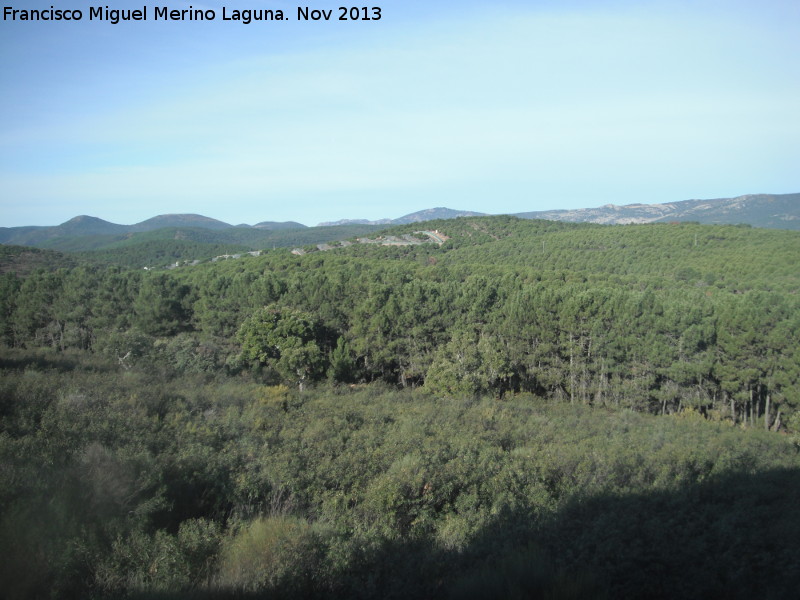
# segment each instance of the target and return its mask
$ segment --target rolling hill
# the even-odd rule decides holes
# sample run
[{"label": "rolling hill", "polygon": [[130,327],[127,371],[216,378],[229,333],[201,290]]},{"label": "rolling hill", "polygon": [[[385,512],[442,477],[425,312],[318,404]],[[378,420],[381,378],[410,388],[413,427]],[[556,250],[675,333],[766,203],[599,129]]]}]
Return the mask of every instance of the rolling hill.
[{"label": "rolling hill", "polygon": [[[85,215],[77,216],[57,226],[0,227],[0,243],[61,249],[71,249],[63,246],[75,246],[73,239],[94,236],[119,236],[112,241],[116,242],[133,234],[151,232],[167,228],[176,229],[195,229],[215,231],[224,231],[236,229],[247,230],[283,230],[306,229],[305,225],[294,222],[285,223],[265,221],[252,226],[248,225],[234,226],[224,222],[198,214],[163,214],[132,225],[122,225],[109,222],[99,218]],[[87,244],[78,243],[79,249],[91,249],[97,247],[97,243]],[[215,240],[216,243],[237,243],[238,240]]]}]

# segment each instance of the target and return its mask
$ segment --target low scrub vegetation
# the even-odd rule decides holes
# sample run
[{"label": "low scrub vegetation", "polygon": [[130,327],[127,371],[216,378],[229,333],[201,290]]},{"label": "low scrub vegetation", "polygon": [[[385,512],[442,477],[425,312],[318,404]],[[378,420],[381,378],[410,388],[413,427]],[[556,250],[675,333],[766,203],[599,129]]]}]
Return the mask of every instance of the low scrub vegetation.
[{"label": "low scrub vegetation", "polygon": [[7,598],[51,597],[236,598],[264,595],[287,598],[482,597],[785,597],[800,581],[796,563],[800,526],[793,502],[800,490],[800,459],[795,438],[706,420],[694,412],[657,416],[564,403],[532,395],[442,397],[419,390],[398,390],[378,383],[356,388],[327,384],[304,390],[261,384],[247,377],[159,376],[113,363],[50,351],[6,357],[0,392],[2,400],[0,515],[0,584]]}]

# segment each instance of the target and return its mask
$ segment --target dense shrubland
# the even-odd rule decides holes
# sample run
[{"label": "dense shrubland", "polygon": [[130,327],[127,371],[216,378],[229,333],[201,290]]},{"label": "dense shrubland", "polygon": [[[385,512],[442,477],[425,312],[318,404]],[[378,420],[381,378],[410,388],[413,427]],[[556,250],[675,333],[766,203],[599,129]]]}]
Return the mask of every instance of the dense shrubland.
[{"label": "dense shrubland", "polygon": [[442,246],[357,246],[298,257],[283,251],[163,273],[83,265],[0,275],[0,587],[6,597],[330,597],[789,598],[800,583],[797,561],[800,526],[794,504],[800,490],[800,272],[800,238],[796,232],[691,225],[605,227],[482,217],[432,223],[451,238]]},{"label": "dense shrubland", "polygon": [[70,353],[14,351],[5,359],[2,386],[0,533],[2,585],[7,597],[227,596],[268,592],[278,597],[509,597],[542,594],[552,597],[753,597],[781,597],[800,581],[796,563],[800,526],[794,505],[800,482],[797,444],[789,437],[711,422],[692,411],[662,417],[555,402],[524,394],[504,398],[445,398],[420,390],[323,385],[307,391],[259,384],[247,379],[160,375]]}]

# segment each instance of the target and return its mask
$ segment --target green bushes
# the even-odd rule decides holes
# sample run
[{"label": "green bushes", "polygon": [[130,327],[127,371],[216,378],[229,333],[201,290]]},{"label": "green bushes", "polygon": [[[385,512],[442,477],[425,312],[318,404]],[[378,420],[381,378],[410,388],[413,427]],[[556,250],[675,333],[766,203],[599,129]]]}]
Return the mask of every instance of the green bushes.
[{"label": "green bushes", "polygon": [[[230,598],[265,595],[287,598],[482,597],[669,597],[671,589],[684,598],[719,592],[735,599],[755,590],[777,597],[795,581],[794,558],[800,550],[800,520],[791,506],[800,491],[798,447],[789,436],[707,420],[690,411],[664,417],[552,401],[529,394],[457,398],[438,397],[423,390],[399,390],[381,384],[308,388],[262,385],[244,377],[176,376],[90,361],[85,369],[72,369],[37,352],[27,361],[19,350],[8,357],[0,384],[3,399],[0,440],[0,586],[11,598],[66,597]],[[710,569],[720,574],[717,583],[702,580]]]},{"label": "green bushes", "polygon": [[215,585],[223,590],[253,592],[271,592],[297,598],[308,597],[313,590],[321,588],[324,574],[322,568],[325,553],[324,540],[315,527],[301,519],[284,515],[274,515],[267,517],[260,517],[239,527],[224,542],[220,553],[217,579]]},{"label": "green bushes", "polygon": [[160,529],[150,534],[138,529],[114,540],[109,554],[101,558],[95,572],[95,584],[100,594],[112,596],[129,593],[158,592],[176,593],[211,589],[216,575],[217,556],[222,540],[219,524],[203,519],[191,519],[182,522],[176,536]]}]

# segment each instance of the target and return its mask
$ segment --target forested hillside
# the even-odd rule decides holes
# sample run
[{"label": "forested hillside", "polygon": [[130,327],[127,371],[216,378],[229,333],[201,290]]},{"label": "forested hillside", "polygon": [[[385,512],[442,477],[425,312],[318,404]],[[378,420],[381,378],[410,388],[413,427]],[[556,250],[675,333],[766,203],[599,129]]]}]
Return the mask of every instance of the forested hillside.
[{"label": "forested hillside", "polygon": [[[783,598],[800,584],[796,556],[800,521],[792,507],[800,490],[800,233],[789,231],[689,224],[605,226],[485,217],[430,222],[448,241],[404,246],[360,244],[297,256],[286,250],[158,272],[85,264],[7,271],[0,276],[0,357],[3,367],[0,442],[0,546],[6,550],[0,580],[10,597],[95,597],[232,596],[269,592],[278,597],[524,597]],[[384,235],[414,233],[418,224],[389,229]]]},{"label": "forested hillside", "polygon": [[508,217],[431,222],[451,238],[443,245],[384,247],[361,245],[298,257],[281,250],[222,264],[196,265],[165,274],[90,266],[19,276],[4,274],[0,334],[8,347],[46,347],[120,353],[131,364],[163,351],[165,360],[203,363],[208,370],[234,373],[257,367],[266,382],[301,385],[333,376],[342,382],[382,381],[451,395],[529,393],[586,404],[623,406],[654,413],[672,413],[691,407],[710,417],[778,429],[790,424],[798,404],[800,243],[798,233],[737,227],[692,225],[602,226],[523,221]]},{"label": "forested hillside", "polygon": [[348,225],[308,228],[300,225],[296,227],[267,223],[254,226],[217,228],[180,226],[166,226],[167,220],[151,219],[157,224],[162,222],[166,225],[158,229],[135,229],[139,226],[128,226],[126,231],[102,228],[90,231],[66,227],[70,222],[61,226],[49,228],[20,228],[26,235],[2,236],[4,243],[43,248],[74,254],[86,262],[134,267],[164,268],[177,262],[200,260],[204,261],[220,255],[256,250],[311,245],[342,240],[357,236],[370,234],[382,228],[375,225]]}]

